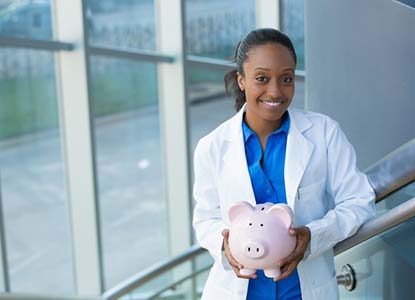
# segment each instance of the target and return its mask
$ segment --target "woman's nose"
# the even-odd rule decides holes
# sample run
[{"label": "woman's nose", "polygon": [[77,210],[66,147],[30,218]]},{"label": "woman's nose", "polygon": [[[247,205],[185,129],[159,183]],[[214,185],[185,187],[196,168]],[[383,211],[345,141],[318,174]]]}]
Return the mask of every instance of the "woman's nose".
[{"label": "woman's nose", "polygon": [[270,82],[270,83],[268,86],[267,93],[269,98],[270,97],[272,99],[277,99],[281,96],[283,95],[281,88],[278,82]]}]

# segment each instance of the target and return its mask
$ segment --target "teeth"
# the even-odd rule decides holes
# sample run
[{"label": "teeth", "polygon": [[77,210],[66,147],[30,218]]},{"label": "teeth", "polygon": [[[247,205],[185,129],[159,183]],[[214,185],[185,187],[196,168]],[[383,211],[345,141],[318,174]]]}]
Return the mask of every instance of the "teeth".
[{"label": "teeth", "polygon": [[283,102],[266,101],[261,101],[264,103],[271,106],[276,106],[280,104],[281,103]]}]

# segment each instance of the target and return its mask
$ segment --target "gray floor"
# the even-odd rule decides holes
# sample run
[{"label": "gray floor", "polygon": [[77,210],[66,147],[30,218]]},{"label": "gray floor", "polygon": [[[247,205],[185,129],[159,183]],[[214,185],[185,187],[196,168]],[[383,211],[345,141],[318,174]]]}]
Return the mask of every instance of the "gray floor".
[{"label": "gray floor", "polygon": [[[103,239],[106,289],[147,266],[167,256],[166,214],[163,192],[163,179],[158,113],[156,108],[99,120],[95,125],[99,194]],[[69,224],[62,152],[58,133],[45,133],[38,135],[34,135],[0,145],[0,157],[1,193],[5,222],[9,269],[12,290],[16,292],[53,293],[70,293],[74,291]],[[199,138],[213,129],[234,113],[232,100],[221,98],[191,105],[190,113],[191,139],[192,150]],[[298,83],[297,88],[297,98],[295,106],[302,107],[304,102],[303,83]]]}]

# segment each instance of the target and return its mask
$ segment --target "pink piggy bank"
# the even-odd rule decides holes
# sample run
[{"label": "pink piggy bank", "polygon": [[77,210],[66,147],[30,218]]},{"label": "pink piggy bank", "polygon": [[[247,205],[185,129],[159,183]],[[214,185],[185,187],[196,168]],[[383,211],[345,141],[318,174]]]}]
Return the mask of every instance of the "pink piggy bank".
[{"label": "pink piggy bank", "polygon": [[269,203],[259,204],[254,207],[246,202],[239,202],[231,207],[228,213],[231,224],[229,234],[229,243],[231,254],[244,268],[240,270],[240,274],[245,275],[251,275],[255,273],[257,269],[263,269],[266,276],[272,278],[280,275],[281,273],[278,261],[292,253],[296,245],[296,238],[288,234],[292,224],[293,214],[291,208],[285,204],[275,204]]}]

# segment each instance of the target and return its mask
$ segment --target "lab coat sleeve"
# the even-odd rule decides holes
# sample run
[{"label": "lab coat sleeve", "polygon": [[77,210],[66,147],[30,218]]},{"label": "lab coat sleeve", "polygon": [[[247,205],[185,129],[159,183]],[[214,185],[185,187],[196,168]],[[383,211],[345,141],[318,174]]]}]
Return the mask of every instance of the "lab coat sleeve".
[{"label": "lab coat sleeve", "polygon": [[331,196],[334,202],[334,208],[327,212],[323,218],[315,220],[306,225],[310,230],[311,234],[311,238],[308,251],[307,250],[305,259],[311,259],[320,255],[334,246],[339,242],[354,234],[362,224],[375,215],[375,194],[369,183],[366,175],[358,170],[356,163],[356,155],[354,150],[337,123],[329,118],[326,129],[327,173],[326,190]]},{"label": "lab coat sleeve", "polygon": [[193,196],[195,201],[195,205],[193,217],[193,227],[195,231],[197,240],[200,246],[208,250],[215,261],[220,262],[226,270],[231,268],[222,250],[223,237],[221,232],[226,228],[228,228],[222,219],[214,169],[214,163],[212,160],[212,155],[209,150],[209,146],[208,141],[202,139],[198,144],[195,150],[194,157],[194,177]]}]

